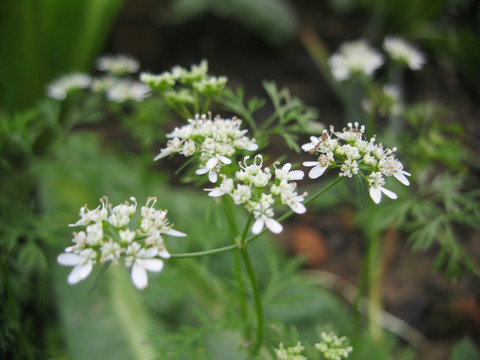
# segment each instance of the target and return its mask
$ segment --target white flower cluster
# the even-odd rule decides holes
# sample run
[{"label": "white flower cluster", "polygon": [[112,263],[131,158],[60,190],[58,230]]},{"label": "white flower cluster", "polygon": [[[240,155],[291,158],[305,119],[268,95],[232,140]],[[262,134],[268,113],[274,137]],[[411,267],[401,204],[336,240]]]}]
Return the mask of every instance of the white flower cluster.
[{"label": "white flower cluster", "polygon": [[118,77],[126,75],[135,73],[139,70],[140,66],[138,60],[130,56],[126,55],[119,54],[117,55],[107,55],[99,57],[96,61],[96,65],[97,69]]},{"label": "white flower cluster", "polygon": [[301,354],[305,348],[305,347],[301,345],[301,342],[298,342],[296,346],[285,348],[282,342],[280,344],[278,349],[274,349],[276,355],[276,359],[279,360],[306,360],[307,358]]},{"label": "white flower cluster", "polygon": [[380,53],[369,45],[366,41],[362,39],[342,44],[338,51],[331,56],[328,61],[331,68],[332,73],[336,80],[341,81],[347,80],[353,77],[360,75],[372,76],[375,71],[384,64],[384,59],[381,53]]},{"label": "white flower cluster", "polygon": [[138,102],[142,101],[150,95],[150,89],[142,83],[134,80],[128,79],[115,79],[108,88],[105,89],[105,93],[108,100],[113,101],[119,103],[123,103],[127,101],[131,101]]},{"label": "white flower cluster", "polygon": [[414,47],[404,40],[398,37],[393,36],[389,36],[384,39],[383,47],[387,54],[394,60],[403,63],[408,66],[412,70],[417,70],[421,69],[426,62],[425,55]]},{"label": "white flower cluster", "polygon": [[382,193],[391,198],[396,199],[397,195],[391,191],[384,188],[385,182],[384,177],[388,177],[393,176],[404,185],[409,185],[409,181],[406,176],[411,176],[408,172],[404,171],[402,163],[394,157],[395,149],[384,148],[382,144],[375,144],[375,136],[368,141],[364,140],[365,126],[358,127],[358,122],[353,125],[349,122],[348,127],[341,132],[335,132],[332,126],[329,131],[325,130],[320,138],[313,136],[310,138],[311,142],[304,144],[302,149],[313,154],[319,154],[317,161],[307,161],[302,164],[312,168],[309,173],[309,177],[313,179],[317,178],[324,174],[327,169],[340,167],[340,171],[339,176],[351,177],[355,175],[362,176],[367,182],[369,186],[369,193],[373,201],[378,204],[381,201]]},{"label": "white flower cluster", "polygon": [[198,155],[201,165],[195,174],[200,175],[208,173],[209,180],[213,183],[217,182],[219,172],[222,166],[231,164],[232,160],[230,158],[239,150],[255,151],[259,146],[252,140],[245,136],[247,130],[241,130],[240,128],[242,121],[239,119],[224,119],[217,117],[212,120],[210,115],[196,115],[195,119],[188,120],[188,124],[180,128],[176,128],[166,136],[171,139],[167,142],[167,147],[161,150],[154,160],[160,159],[175,153],[179,153],[187,157]]},{"label": "white flower cluster", "polygon": [[104,93],[107,99],[114,102],[121,103],[128,101],[140,102],[150,95],[150,88],[144,84],[125,76],[138,71],[140,66],[138,61],[132,57],[124,55],[112,55],[110,56],[103,56],[97,59],[96,64],[98,70],[106,72],[106,75],[98,77],[92,78],[88,75],[80,73],[75,73],[63,76],[48,85],[47,92],[48,96],[57,100],[64,100],[71,91],[78,89],[89,89],[96,93]]},{"label": "white flower cluster", "polygon": [[89,87],[92,81],[90,76],[86,74],[82,73],[72,73],[60,77],[49,84],[47,88],[47,92],[48,96],[54,99],[59,100],[64,100],[70,92],[80,89],[84,89]]},{"label": "white flower cluster", "polygon": [[[372,47],[364,39],[360,39],[342,44],[337,52],[330,56],[328,60],[334,78],[338,81],[345,81],[360,76],[364,76],[371,77],[377,69],[381,67],[384,63],[384,56],[378,51]],[[395,61],[403,63],[413,70],[420,70],[426,62],[425,55],[401,38],[390,36],[385,38],[383,48],[389,57]]]},{"label": "white flower cluster", "polygon": [[[262,169],[263,163],[263,159],[261,155],[256,155],[252,163],[247,165],[248,156],[244,157],[243,165],[239,163],[241,169],[235,173],[235,178],[228,178],[222,174],[223,180],[218,187],[211,189],[206,189],[211,197],[218,197],[228,194],[236,205],[243,205],[247,211],[253,214],[255,221],[252,226],[252,233],[259,234],[265,226],[272,232],[276,234],[280,233],[283,229],[282,225],[274,219],[274,213],[272,205],[278,203],[288,206],[296,213],[301,214],[306,212],[306,208],[302,203],[306,194],[298,195],[296,191],[296,184],[289,181],[303,179],[304,174],[303,171],[297,170],[291,171],[291,164],[287,163],[281,168],[277,168],[278,163],[274,163],[275,173],[274,171],[275,179],[271,182],[272,174],[268,167]],[[265,191],[270,184],[269,191]]]},{"label": "white flower cluster", "polygon": [[[173,67],[170,72],[166,71],[160,74],[144,73],[140,73],[140,80],[154,90],[162,93],[166,90],[172,90],[177,85],[186,85],[191,87],[201,94],[209,97],[213,97],[222,91],[226,84],[227,78],[223,76],[222,77],[208,76],[208,62],[204,60],[197,65],[193,64],[189,71],[185,68],[178,66]],[[183,91],[187,89],[178,89],[174,92]]]},{"label": "white flower cluster", "polygon": [[123,103],[129,101],[140,102],[150,95],[150,88],[141,82],[126,77],[126,75],[135,73],[139,70],[140,66],[139,62],[134,58],[130,56],[120,54],[118,55],[103,56],[97,59],[96,63],[97,69],[106,73],[106,75],[93,79],[92,86],[93,92],[105,93],[106,98],[111,101],[119,103]]},{"label": "white flower cluster", "polygon": [[66,248],[65,252],[58,256],[57,261],[62,265],[74,267],[68,278],[68,283],[73,284],[85,279],[91,272],[93,267],[97,262],[104,263],[109,261],[116,266],[123,257],[125,266],[131,268],[131,278],[134,285],[140,289],[144,289],[148,284],[147,271],[160,272],[163,267],[163,261],[159,258],[169,258],[170,255],[165,246],[162,234],[178,237],[186,236],[184,233],[174,230],[166,218],[167,210],[155,210],[156,198],[148,198],[146,205],[141,207],[141,212],[138,223],[135,219],[133,227],[130,223],[137,209],[137,201],[132,196],[133,205],[128,202],[112,207],[106,198],[100,200],[102,205],[90,211],[85,204],[80,210],[80,220],[69,226],[82,228],[82,230],[73,233],[73,245]]},{"label": "white flower cluster", "polygon": [[338,338],[335,334],[331,333],[327,334],[324,332],[321,333],[322,341],[315,344],[315,348],[322,353],[323,357],[328,360],[340,360],[343,358],[348,358],[349,354],[354,350],[351,346],[346,347],[342,344],[346,339],[346,337]]}]

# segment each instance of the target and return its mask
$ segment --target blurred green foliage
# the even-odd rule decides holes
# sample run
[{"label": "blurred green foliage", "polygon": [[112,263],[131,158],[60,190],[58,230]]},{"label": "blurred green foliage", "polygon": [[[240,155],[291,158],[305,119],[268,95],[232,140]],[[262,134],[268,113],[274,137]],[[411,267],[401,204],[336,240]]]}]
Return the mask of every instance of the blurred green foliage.
[{"label": "blurred green foliage", "polygon": [[112,23],[125,0],[3,0],[0,5],[0,109],[11,111],[23,109],[33,105],[44,94],[45,84],[60,74],[73,71],[90,71],[94,59],[104,47]]},{"label": "blurred green foliage", "polygon": [[294,37],[298,27],[298,22],[295,9],[288,0],[173,0],[175,1],[168,0],[171,7],[168,21],[172,21],[181,22],[210,13],[222,18],[233,19],[256,32],[258,36],[270,43],[278,45]]}]

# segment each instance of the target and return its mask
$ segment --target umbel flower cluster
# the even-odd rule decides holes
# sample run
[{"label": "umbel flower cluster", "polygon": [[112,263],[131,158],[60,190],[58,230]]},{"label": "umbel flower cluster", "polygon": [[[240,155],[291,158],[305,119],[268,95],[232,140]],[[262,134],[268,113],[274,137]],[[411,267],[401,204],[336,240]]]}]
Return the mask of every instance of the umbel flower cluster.
[{"label": "umbel flower cluster", "polygon": [[[353,349],[351,346],[346,346],[343,344],[347,338],[345,337],[338,338],[334,333],[329,333],[321,332],[321,341],[315,344],[315,349],[322,354],[322,358],[329,360],[341,360],[344,358],[348,358]],[[285,348],[281,342],[278,349],[274,349],[277,360],[307,360],[307,357],[303,356],[302,354],[305,348],[299,341],[295,346]]]},{"label": "umbel flower cluster", "polygon": [[[140,75],[140,80],[154,90],[160,93],[164,93],[166,98],[174,102],[183,103],[193,103],[194,99],[189,87],[201,94],[208,97],[212,97],[220,93],[227,83],[227,78],[223,76],[219,77],[208,75],[208,62],[204,60],[197,65],[193,64],[189,71],[185,68],[178,66],[173,67],[170,72],[166,71],[160,74],[154,74],[143,71]],[[173,90],[178,85],[184,85],[189,86],[177,91]]]},{"label": "umbel flower cluster", "polygon": [[243,122],[239,119],[224,119],[217,117],[212,120],[211,115],[196,115],[194,119],[188,120],[188,124],[180,128],[176,128],[166,136],[171,139],[167,142],[167,147],[161,150],[154,160],[163,158],[171,154],[178,153],[186,157],[199,156],[200,167],[196,172],[197,175],[202,175],[208,173],[208,178],[212,183],[216,183],[218,179],[218,174],[222,167],[232,163],[231,157],[239,150],[255,151],[259,146],[252,140],[245,136],[248,130],[241,130],[240,127]]},{"label": "umbel flower cluster", "polygon": [[[385,58],[383,54],[374,48],[365,39],[360,39],[354,41],[346,42],[340,46],[337,52],[331,55],[328,61],[334,78],[338,81],[344,81],[364,76],[368,77],[372,77],[376,70],[380,68],[385,62]],[[390,59],[396,62],[407,66],[412,70],[420,70],[426,62],[425,55],[407,42],[401,38],[389,36],[384,39],[383,48]]]},{"label": "umbel flower cluster", "polygon": [[367,181],[371,198],[377,204],[381,202],[382,193],[395,200],[398,195],[383,187],[385,183],[385,177],[393,176],[404,185],[409,185],[409,181],[406,176],[411,176],[408,172],[404,171],[402,163],[396,159],[394,153],[396,149],[384,148],[382,144],[375,144],[375,136],[368,141],[364,139],[365,127],[349,123],[347,128],[340,132],[335,132],[333,126],[329,130],[325,130],[320,138],[314,136],[310,137],[311,142],[304,144],[301,149],[319,156],[316,161],[306,161],[302,165],[313,168],[309,171],[309,177],[313,179],[320,177],[330,168],[340,168],[339,176],[351,177],[356,176],[361,176]]},{"label": "umbel flower cluster", "polygon": [[62,265],[74,267],[68,278],[68,283],[74,284],[88,277],[96,263],[110,263],[117,266],[122,258],[125,266],[131,269],[131,279],[136,288],[143,289],[148,285],[147,271],[160,272],[163,267],[163,259],[171,257],[164,244],[163,234],[182,238],[187,235],[173,229],[166,216],[168,211],[155,209],[156,198],[148,198],[146,205],[141,207],[140,217],[132,220],[137,210],[137,203],[135,198],[129,198],[133,203],[126,202],[113,207],[109,203],[106,197],[101,200],[101,205],[92,210],[87,209],[87,204],[80,209],[80,219],[74,224],[69,225],[80,229],[73,233],[72,245],[66,248],[64,253],[58,256],[57,261]]},{"label": "umbel flower cluster", "polygon": [[69,94],[81,89],[89,89],[96,93],[104,93],[107,100],[119,103],[123,103],[127,101],[133,101],[137,102],[142,101],[150,95],[150,88],[138,81],[132,79],[126,76],[139,72],[140,64],[135,58],[125,55],[120,54],[99,57],[96,61],[96,66],[99,71],[103,72],[103,76],[95,77],[82,73],[76,73],[64,75],[58,78],[48,85],[47,92],[48,96],[57,100],[64,100]]},{"label": "umbel flower cluster", "polygon": [[296,183],[290,182],[293,180],[299,180],[303,179],[304,175],[303,171],[297,170],[291,171],[291,164],[287,163],[281,168],[277,168],[278,163],[275,163],[274,180],[272,181],[272,173],[268,167],[262,169],[263,163],[263,159],[261,155],[256,155],[252,163],[248,164],[249,156],[245,157],[243,163],[239,163],[240,170],[236,172],[234,178],[228,178],[224,175],[222,175],[223,180],[218,188],[206,189],[211,197],[219,197],[228,194],[236,205],[243,205],[248,212],[252,214],[255,220],[252,227],[252,233],[259,234],[265,226],[272,232],[278,234],[283,230],[282,225],[274,219],[274,211],[272,207],[276,202],[290,207],[296,213],[301,214],[306,212],[306,208],[302,203],[306,194],[298,195],[296,191]]}]

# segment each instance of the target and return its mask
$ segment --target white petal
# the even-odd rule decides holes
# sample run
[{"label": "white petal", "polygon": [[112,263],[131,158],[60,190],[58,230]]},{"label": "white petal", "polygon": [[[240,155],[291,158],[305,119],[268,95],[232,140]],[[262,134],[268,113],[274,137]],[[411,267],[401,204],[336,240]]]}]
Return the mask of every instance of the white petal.
[{"label": "white petal", "polygon": [[168,235],[178,237],[186,237],[187,235],[185,233],[175,230],[171,228],[166,232],[164,232]]},{"label": "white petal", "polygon": [[140,257],[143,259],[149,259],[155,257],[158,253],[158,249],[155,247],[151,247],[147,249],[146,248],[142,256]]},{"label": "white petal", "polygon": [[317,165],[311,169],[309,173],[309,177],[312,179],[315,179],[323,175],[327,168],[328,167],[324,166]]},{"label": "white petal", "polygon": [[282,167],[282,171],[287,172],[287,174],[290,170],[292,165],[290,164],[292,163],[287,163]]},{"label": "white petal", "polygon": [[215,183],[217,182],[218,178],[216,171],[213,169],[209,171],[208,177],[210,182]]},{"label": "white petal", "polygon": [[217,189],[206,189],[204,190],[209,191],[209,194],[208,195],[212,197],[216,197],[223,196],[224,194],[221,190]]},{"label": "white petal", "polygon": [[397,171],[393,173],[394,177],[403,184],[407,186],[411,184],[404,174],[408,174],[409,177],[411,175],[407,172]]},{"label": "white petal", "polygon": [[389,190],[382,187],[380,187],[380,190],[387,196],[392,199],[397,199],[397,195],[393,192]]},{"label": "white petal", "polygon": [[164,265],[163,261],[159,259],[145,259],[147,260],[142,260],[142,266],[147,270],[153,272],[159,272],[163,269],[163,265]]},{"label": "white petal", "polygon": [[302,150],[306,151],[307,152],[314,149],[315,147],[316,146],[312,143],[306,143],[301,146]]},{"label": "white petal", "polygon": [[206,168],[209,170],[213,169],[216,165],[218,163],[218,159],[215,157],[213,157],[209,159],[206,164]]},{"label": "white petal", "polygon": [[198,175],[202,175],[208,172],[209,170],[208,168],[204,167],[205,168],[201,168],[197,169],[195,173]]},{"label": "white petal", "polygon": [[148,284],[148,277],[145,268],[135,263],[133,264],[131,271],[131,279],[134,285],[139,289],[144,289]]},{"label": "white petal", "polygon": [[379,188],[372,186],[371,186],[369,190],[369,193],[373,201],[377,204],[379,204],[380,203],[382,194]]},{"label": "white petal", "polygon": [[91,262],[87,262],[86,264],[78,265],[74,267],[72,271],[69,275],[67,280],[69,284],[75,284],[84,279],[89,275],[93,267]]},{"label": "white petal", "polygon": [[275,220],[271,218],[267,218],[265,221],[266,225],[273,233],[278,234],[281,232],[282,232],[283,228],[281,224]]},{"label": "white petal", "polygon": [[300,170],[294,170],[289,173],[289,179],[292,180],[302,180],[304,177],[304,172]]},{"label": "white petal", "polygon": [[170,253],[165,249],[162,250],[157,254],[161,257],[167,259],[171,257]]},{"label": "white petal", "polygon": [[258,149],[258,145],[256,143],[250,142],[249,142],[246,147],[245,149],[251,151],[257,150]]},{"label": "white petal", "polygon": [[297,202],[292,205],[291,208],[294,212],[298,214],[302,214],[306,212],[307,209],[306,208],[302,203]]},{"label": "white petal", "polygon": [[83,259],[80,255],[71,253],[62,253],[64,254],[60,254],[57,258],[57,262],[62,265],[69,266],[73,266],[77,265],[81,263]]},{"label": "white petal", "polygon": [[232,161],[230,161],[232,160],[224,156],[221,156],[219,157],[222,163],[223,162],[225,164],[231,164]]},{"label": "white petal", "polygon": [[318,165],[318,161],[305,161],[307,162],[303,162],[303,165],[307,167],[310,167]]},{"label": "white petal", "polygon": [[252,233],[254,234],[258,234],[262,231],[264,224],[264,220],[261,218],[260,218],[256,220],[252,227]]},{"label": "white petal", "polygon": [[172,153],[172,150],[170,148],[166,148],[162,150],[161,151],[154,159],[154,161],[158,160],[162,158],[166,157]]}]

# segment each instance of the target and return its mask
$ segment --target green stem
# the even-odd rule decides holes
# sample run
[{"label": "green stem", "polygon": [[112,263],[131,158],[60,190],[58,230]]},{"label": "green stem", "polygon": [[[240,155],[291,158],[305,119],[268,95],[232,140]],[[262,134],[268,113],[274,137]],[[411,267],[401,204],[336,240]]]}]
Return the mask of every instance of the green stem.
[{"label": "green stem", "polygon": [[206,114],[209,108],[212,98],[213,97],[209,96],[206,99],[206,100],[202,110],[202,114]]},{"label": "green stem", "polygon": [[195,114],[198,114],[199,108],[199,95],[197,91],[195,90],[193,91],[194,101],[194,109],[193,109]]},{"label": "green stem", "polygon": [[382,307],[381,291],[382,273],[382,260],[383,256],[382,251],[382,237],[377,233],[370,236],[368,244],[368,254],[366,266],[368,267],[367,274],[367,280],[369,304],[368,313],[368,325],[370,333],[374,341],[378,342],[382,339],[383,333],[382,328],[378,320]]},{"label": "green stem", "polygon": [[258,283],[249,254],[247,250],[247,246],[240,249],[240,253],[244,262],[250,282],[252,289],[254,302],[255,306],[255,310],[257,321],[256,337],[254,346],[250,350],[251,354],[254,355],[258,352],[263,340],[263,331],[264,323],[263,308]]},{"label": "green stem", "polygon": [[[241,233],[235,220],[235,218],[233,214],[232,203],[232,199],[228,196],[224,196],[223,195],[222,200],[224,207],[226,217],[231,231],[234,237],[235,238],[237,238]],[[237,239],[235,239],[235,243],[238,243]]]},{"label": "green stem", "polygon": [[[248,325],[248,308],[246,298],[246,288],[244,280],[243,273],[240,256],[238,251],[233,251],[234,263],[234,271],[237,281],[237,287],[239,306],[241,319],[243,319],[244,333],[246,339],[250,338],[250,329]],[[231,199],[228,197],[224,197],[222,200],[224,209],[230,229],[231,237],[233,244],[237,246],[242,242],[237,240],[240,232],[233,214],[232,203]]]}]

